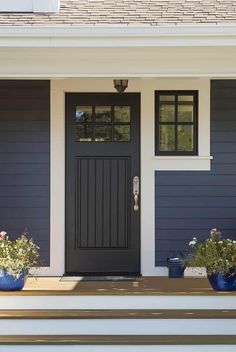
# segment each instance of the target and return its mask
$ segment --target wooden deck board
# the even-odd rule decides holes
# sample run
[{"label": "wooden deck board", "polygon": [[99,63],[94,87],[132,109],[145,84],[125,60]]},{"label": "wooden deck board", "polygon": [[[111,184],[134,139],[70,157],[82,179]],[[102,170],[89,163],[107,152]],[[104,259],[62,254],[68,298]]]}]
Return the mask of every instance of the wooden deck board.
[{"label": "wooden deck board", "polygon": [[27,336],[19,335],[2,335],[0,338],[0,345],[236,345],[236,336],[234,335],[195,335],[161,335],[163,336],[145,335],[144,336],[136,335],[68,335],[64,336],[60,335],[25,335]]},{"label": "wooden deck board", "polygon": [[206,278],[194,278],[172,279],[164,277],[144,277],[136,281],[92,281],[62,282],[59,277],[42,277],[40,278],[29,278],[23,291],[13,292],[7,292],[1,291],[0,296],[8,295],[31,296],[59,296],[72,295],[87,296],[100,295],[147,296],[169,295],[194,296],[236,296],[236,291],[228,292],[219,292],[212,290]]},{"label": "wooden deck board", "polygon": [[0,310],[0,320],[7,319],[236,319],[236,310],[199,310],[201,309],[193,310],[155,310],[157,309],[151,310],[126,310],[122,309],[118,310],[52,310]]}]

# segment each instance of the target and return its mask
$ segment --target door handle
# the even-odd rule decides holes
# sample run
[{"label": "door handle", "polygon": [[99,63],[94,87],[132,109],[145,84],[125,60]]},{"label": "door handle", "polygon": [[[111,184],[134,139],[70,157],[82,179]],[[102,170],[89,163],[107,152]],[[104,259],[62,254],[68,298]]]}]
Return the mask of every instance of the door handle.
[{"label": "door handle", "polygon": [[139,177],[137,176],[136,175],[133,179],[133,188],[134,204],[134,211],[138,211],[139,209],[139,194],[140,192],[139,187],[140,189],[139,184]]}]

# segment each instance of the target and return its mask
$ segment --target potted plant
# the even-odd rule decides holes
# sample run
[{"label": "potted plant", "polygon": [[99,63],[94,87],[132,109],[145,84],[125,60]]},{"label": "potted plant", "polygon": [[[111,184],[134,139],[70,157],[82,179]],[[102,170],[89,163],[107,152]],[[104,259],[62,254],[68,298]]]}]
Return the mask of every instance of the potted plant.
[{"label": "potted plant", "polygon": [[10,240],[6,232],[2,231],[0,234],[0,290],[9,291],[21,290],[24,285],[30,268],[34,267],[37,265],[39,254],[39,247],[32,241],[34,240],[28,238],[26,232],[14,240]]},{"label": "potted plant", "polygon": [[187,260],[187,265],[195,267],[205,267],[206,269],[207,275],[209,282],[214,290],[225,291],[232,291],[236,290],[236,242],[230,239],[226,239],[222,237],[220,232],[216,229],[212,229],[210,232],[210,237],[200,244],[194,236],[193,240],[188,244],[192,247],[192,253],[189,260]]}]

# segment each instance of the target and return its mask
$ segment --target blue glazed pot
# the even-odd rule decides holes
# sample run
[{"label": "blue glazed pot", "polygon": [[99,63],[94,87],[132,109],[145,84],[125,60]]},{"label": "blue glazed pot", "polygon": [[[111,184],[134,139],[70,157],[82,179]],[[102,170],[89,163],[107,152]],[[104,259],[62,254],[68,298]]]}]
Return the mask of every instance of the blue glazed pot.
[{"label": "blue glazed pot", "polygon": [[14,276],[8,274],[7,271],[8,270],[3,270],[1,271],[0,272],[0,291],[17,291],[22,290],[26,281],[26,276],[27,278],[26,272],[22,272],[22,273],[19,278],[15,278]]},{"label": "blue glazed pot", "polygon": [[236,290],[236,272],[234,272],[230,274],[218,273],[216,273],[208,276],[208,278],[209,282],[214,290],[221,291],[232,291]]},{"label": "blue glazed pot", "polygon": [[167,263],[169,274],[169,278],[182,278],[184,274],[185,267],[182,261],[178,258],[169,258],[167,259]]}]

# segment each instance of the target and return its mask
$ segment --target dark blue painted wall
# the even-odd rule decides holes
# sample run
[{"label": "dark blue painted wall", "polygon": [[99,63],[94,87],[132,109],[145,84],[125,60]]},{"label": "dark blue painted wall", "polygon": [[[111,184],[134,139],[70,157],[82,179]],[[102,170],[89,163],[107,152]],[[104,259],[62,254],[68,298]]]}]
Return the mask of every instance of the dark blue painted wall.
[{"label": "dark blue painted wall", "polygon": [[17,234],[21,234],[26,228],[41,248],[41,257],[43,265],[49,265],[50,261],[49,248],[50,244],[49,227],[49,179],[50,139],[50,81],[12,81],[0,80],[0,230],[5,230],[13,237]]},{"label": "dark blue painted wall", "polygon": [[211,155],[214,157],[211,165],[211,171],[201,172],[156,172],[156,189],[155,193],[156,201],[156,244],[155,248],[156,252],[156,266],[166,265],[166,257],[179,255],[178,251],[188,250],[188,243],[194,235],[200,240],[204,239],[211,228],[219,228],[226,237],[230,237],[236,239],[236,80],[215,80],[211,82]]}]

